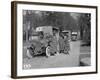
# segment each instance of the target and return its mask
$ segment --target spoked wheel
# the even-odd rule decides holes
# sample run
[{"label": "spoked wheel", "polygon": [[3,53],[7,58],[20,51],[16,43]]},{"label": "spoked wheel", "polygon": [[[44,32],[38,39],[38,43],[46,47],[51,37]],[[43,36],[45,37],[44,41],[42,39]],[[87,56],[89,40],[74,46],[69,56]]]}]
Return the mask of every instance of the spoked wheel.
[{"label": "spoked wheel", "polygon": [[50,53],[50,47],[49,45],[46,49],[46,55],[48,58],[51,54]]}]

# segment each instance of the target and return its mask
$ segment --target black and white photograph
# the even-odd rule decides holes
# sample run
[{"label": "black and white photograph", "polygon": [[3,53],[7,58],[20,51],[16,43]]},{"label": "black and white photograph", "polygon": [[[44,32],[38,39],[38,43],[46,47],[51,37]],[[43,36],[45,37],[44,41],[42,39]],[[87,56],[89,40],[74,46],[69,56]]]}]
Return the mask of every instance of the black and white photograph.
[{"label": "black and white photograph", "polygon": [[23,69],[27,69],[42,68],[50,68],[65,67],[69,67],[86,66],[91,66],[91,14],[89,13],[79,13],[67,12],[63,12],[47,11],[23,10]]},{"label": "black and white photograph", "polygon": [[[15,8],[13,8],[14,21],[11,21],[16,24],[14,25],[15,24],[12,25],[16,27],[12,29],[15,31],[13,35],[13,40],[15,40],[13,44],[15,45],[13,45],[16,49],[12,50],[17,52],[14,52],[16,53],[11,55],[16,57],[12,58],[15,61],[12,61],[14,67],[13,70],[17,72],[12,73],[16,73],[15,77],[31,76],[29,77],[36,76],[54,75],[65,74],[70,74],[93,73],[91,72],[96,73],[97,69],[96,67],[97,65],[96,59],[97,57],[97,41],[96,43],[97,35],[96,31],[97,29],[97,16],[96,11],[97,13],[97,7],[95,6],[68,5],[54,4],[39,3],[23,2],[15,2]],[[16,37],[14,37],[15,34]]]}]

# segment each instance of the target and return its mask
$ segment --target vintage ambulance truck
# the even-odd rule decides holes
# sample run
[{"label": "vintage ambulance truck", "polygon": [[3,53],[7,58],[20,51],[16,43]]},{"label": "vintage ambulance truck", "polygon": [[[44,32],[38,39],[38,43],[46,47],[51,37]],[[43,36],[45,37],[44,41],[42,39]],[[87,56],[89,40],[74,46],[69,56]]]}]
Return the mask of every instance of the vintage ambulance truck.
[{"label": "vintage ambulance truck", "polygon": [[[60,54],[62,50],[62,53],[68,53],[69,49],[71,49],[68,47],[70,47],[67,40],[66,40],[60,36],[60,33],[62,33],[62,35],[63,37],[68,36],[69,39],[70,35],[70,31],[65,30],[61,32],[61,30],[60,32],[59,28],[50,26],[39,26],[41,27],[37,27],[35,31],[35,37],[34,34],[32,40],[31,38],[32,44],[31,43],[30,47],[27,48],[28,53],[29,53],[33,56],[41,54],[44,54],[48,57],[52,55],[59,54]],[[67,52],[65,52],[66,50]]]}]

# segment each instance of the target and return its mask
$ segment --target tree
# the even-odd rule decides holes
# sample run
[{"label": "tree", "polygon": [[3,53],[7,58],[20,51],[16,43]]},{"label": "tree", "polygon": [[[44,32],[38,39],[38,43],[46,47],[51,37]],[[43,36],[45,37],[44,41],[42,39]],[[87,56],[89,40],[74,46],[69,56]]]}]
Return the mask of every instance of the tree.
[{"label": "tree", "polygon": [[[80,29],[78,28],[76,20],[74,20],[72,16],[71,17],[70,12],[62,12],[48,11],[39,11],[35,10],[37,11],[33,10],[27,10],[23,11],[26,13],[23,15],[23,23],[26,25],[24,25],[25,30],[26,29],[26,31],[27,33],[27,30],[29,35],[31,35],[34,30],[33,29],[37,28],[35,27],[44,26],[53,26],[58,28],[62,31],[63,30],[71,30],[72,31]],[[29,32],[27,29],[27,28],[25,28],[26,26],[27,27],[27,25],[29,22],[30,24]]]},{"label": "tree", "polygon": [[79,20],[80,29],[81,35],[81,39],[86,42],[86,43],[90,45],[91,41],[91,14],[87,13],[83,14],[81,14]]}]

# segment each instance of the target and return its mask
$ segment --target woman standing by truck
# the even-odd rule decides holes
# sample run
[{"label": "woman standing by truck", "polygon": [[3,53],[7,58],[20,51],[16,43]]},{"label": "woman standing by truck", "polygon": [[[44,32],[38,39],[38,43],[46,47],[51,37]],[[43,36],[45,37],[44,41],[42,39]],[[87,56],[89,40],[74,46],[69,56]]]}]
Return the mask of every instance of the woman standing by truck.
[{"label": "woman standing by truck", "polygon": [[63,31],[62,30],[61,35],[62,33],[60,43],[61,51],[62,53],[69,54],[70,48],[69,33],[68,31]]}]

